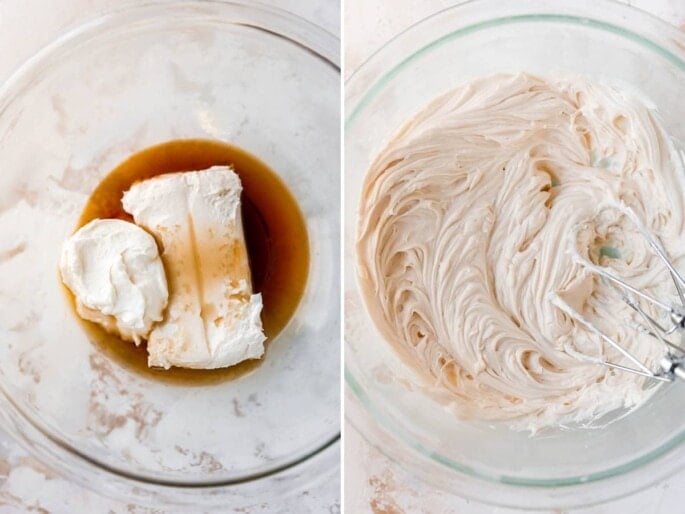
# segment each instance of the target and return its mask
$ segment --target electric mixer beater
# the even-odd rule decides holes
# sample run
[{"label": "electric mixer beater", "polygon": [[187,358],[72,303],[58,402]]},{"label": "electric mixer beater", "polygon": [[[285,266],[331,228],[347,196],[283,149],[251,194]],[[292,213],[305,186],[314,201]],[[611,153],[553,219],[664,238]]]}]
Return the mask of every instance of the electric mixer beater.
[{"label": "electric mixer beater", "polygon": [[[600,276],[620,293],[623,301],[637,313],[642,321],[635,324],[637,330],[648,334],[664,345],[665,353],[660,362],[658,369],[651,369],[613,338],[608,335],[563,300],[555,293],[551,293],[551,301],[570,317],[584,326],[628,359],[635,367],[628,366],[598,358],[587,356],[581,358],[616,369],[637,374],[668,383],[678,378],[685,381],[685,348],[669,339],[685,333],[685,280],[672,263],[658,238],[646,229],[632,209],[623,205],[619,208],[637,228],[648,244],[668,269],[678,294],[679,303],[663,301],[632,286],[621,278],[610,272],[606,268],[593,263],[579,255],[575,257],[576,262]],[[638,297],[663,313],[669,325],[664,327],[664,321],[659,321],[648,314],[638,301]]]}]

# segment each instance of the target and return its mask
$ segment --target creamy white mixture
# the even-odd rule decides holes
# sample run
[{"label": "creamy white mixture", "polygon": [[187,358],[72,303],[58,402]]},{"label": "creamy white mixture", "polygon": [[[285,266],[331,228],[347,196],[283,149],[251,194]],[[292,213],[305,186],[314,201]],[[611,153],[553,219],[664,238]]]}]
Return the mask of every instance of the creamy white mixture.
[{"label": "creamy white mixture", "polygon": [[124,195],[122,202],[125,210],[131,214],[136,222],[155,236],[163,248],[162,257],[166,269],[170,295],[168,308],[163,320],[154,326],[147,339],[148,365],[167,368],[173,366],[206,369],[225,367],[242,361],[261,357],[264,351],[264,335],[261,321],[262,299],[260,294],[252,294],[251,276],[243,231],[240,207],[241,183],[236,173],[229,167],[216,166],[206,170],[162,175],[133,185]]},{"label": "creamy white mixture", "polygon": [[122,338],[139,344],[149,333],[153,324],[161,320],[168,300],[167,284],[163,267],[154,238],[144,230],[131,223],[116,219],[96,219],[83,226],[66,241],[63,247],[60,264],[60,270],[64,284],[74,293],[78,314],[83,318],[100,324],[111,333],[119,334]]},{"label": "creamy white mixture", "polygon": [[402,129],[376,159],[367,177],[361,203],[358,248],[360,283],[372,318],[383,335],[427,381],[431,390],[440,390],[461,417],[485,420],[505,420],[515,427],[535,429],[546,426],[593,420],[617,408],[636,406],[653,393],[643,378],[583,361],[583,356],[627,364],[624,358],[549,301],[555,293],[653,368],[664,350],[653,340],[630,327],[633,314],[610,287],[577,263],[576,255],[608,267],[634,285],[663,298],[674,293],[667,273],[634,227],[616,206],[623,202],[635,212],[645,226],[657,233],[676,264],[683,264],[685,229],[683,217],[683,171],[680,158],[653,114],[639,99],[618,89],[579,78],[550,81],[524,74],[493,76],[479,79],[435,100]]}]

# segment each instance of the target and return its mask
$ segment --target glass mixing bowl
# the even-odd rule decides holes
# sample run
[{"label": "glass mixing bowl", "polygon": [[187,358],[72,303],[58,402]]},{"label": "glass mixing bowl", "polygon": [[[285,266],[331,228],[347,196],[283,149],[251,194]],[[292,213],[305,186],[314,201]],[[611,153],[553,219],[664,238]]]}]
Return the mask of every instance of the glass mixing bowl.
[{"label": "glass mixing bowl", "polygon": [[[685,79],[685,37],[674,28],[642,12],[605,0],[563,2],[543,0],[504,1],[478,0],[444,10],[414,25],[384,46],[353,74],[346,85],[345,158],[345,250],[344,263],[346,383],[362,408],[349,401],[348,418],[375,446],[413,471],[425,481],[455,493],[491,503],[528,508],[567,507],[590,504],[638,490],[672,473],[685,462],[685,390],[680,382],[663,387],[645,406],[601,428],[555,430],[535,437],[499,425],[460,422],[452,414],[411,386],[416,378],[376,331],[365,309],[356,281],[355,250],[357,212],[363,181],[370,164],[401,124],[434,98],[475,77],[500,72],[525,71],[543,75],[581,74],[641,91],[655,104],[666,128],[681,149],[685,136],[685,118],[681,108]],[[368,413],[377,424],[366,421]]]},{"label": "glass mixing bowl", "polygon": [[[0,408],[3,426],[37,457],[63,475],[102,493],[140,504],[243,507],[300,492],[323,480],[336,480],[339,473],[339,166],[339,40],[314,25],[281,11],[239,2],[150,2],[108,13],[60,37],[21,67],[0,90]],[[281,176],[302,208],[309,234],[311,261],[307,286],[298,309],[285,329],[271,342],[262,364],[240,378],[210,385],[182,386],[146,378],[105,357],[89,340],[65,297],[57,271],[62,242],[71,234],[87,198],[105,174],[130,155],[153,144],[179,138],[206,138],[229,142],[259,157]]]}]

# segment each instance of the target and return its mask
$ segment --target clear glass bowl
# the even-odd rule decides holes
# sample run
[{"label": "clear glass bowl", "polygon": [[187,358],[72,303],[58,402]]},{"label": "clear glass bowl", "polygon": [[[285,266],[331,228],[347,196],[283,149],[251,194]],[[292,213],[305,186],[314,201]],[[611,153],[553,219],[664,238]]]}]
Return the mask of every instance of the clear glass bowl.
[{"label": "clear glass bowl", "polygon": [[[24,65],[0,90],[0,360],[1,417],[6,428],[38,458],[69,478],[102,493],[157,507],[174,504],[243,506],[300,491],[322,480],[334,480],[339,472],[339,166],[339,42],[335,37],[299,18],[274,9],[236,2],[150,2],[113,12],[85,24],[56,40]],[[61,245],[74,228],[88,195],[107,172],[134,152],[157,143],[180,138],[208,138],[229,142],[261,158],[284,179],[303,210],[309,232],[311,263],[306,291],[292,320],[270,345],[263,364],[235,380],[209,385],[179,386],[145,378],[104,357],[89,340],[66,300],[57,272]]]},{"label": "clear glass bowl", "polygon": [[[428,482],[452,492],[491,503],[528,508],[570,507],[598,502],[643,488],[677,470],[685,461],[685,390],[680,383],[663,387],[646,405],[602,428],[558,430],[535,437],[497,425],[462,422],[411,386],[416,378],[378,334],[366,312],[357,286],[354,254],[359,197],[365,175],[374,158],[401,124],[434,98],[475,77],[500,72],[526,71],[542,75],[581,74],[639,90],[655,103],[667,130],[678,142],[685,141],[685,120],[679,107],[685,87],[685,37],[674,28],[642,12],[607,0],[563,2],[544,0],[503,1],[478,0],[444,10],[420,22],[388,43],[353,74],[346,85],[345,158],[345,250],[344,263],[346,383],[363,408],[348,408],[348,419],[374,444]],[[377,423],[366,422],[368,413]]]}]

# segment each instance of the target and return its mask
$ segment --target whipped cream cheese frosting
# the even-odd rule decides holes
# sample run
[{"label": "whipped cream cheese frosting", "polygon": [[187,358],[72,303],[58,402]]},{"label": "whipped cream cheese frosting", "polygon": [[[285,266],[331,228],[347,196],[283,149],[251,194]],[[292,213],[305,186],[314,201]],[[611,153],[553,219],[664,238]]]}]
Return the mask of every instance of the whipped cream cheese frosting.
[{"label": "whipped cream cheese frosting", "polygon": [[146,338],[154,323],[161,320],[168,300],[168,291],[164,268],[154,238],[144,230],[132,223],[116,219],[95,219],[79,229],[64,243],[60,263],[60,271],[64,283],[75,295],[77,312],[82,318],[101,324],[108,332],[119,334],[122,339],[139,343]]},{"label": "whipped cream cheese frosting", "polygon": [[525,74],[482,77],[435,100],[403,127],[372,164],[362,194],[357,248],[359,280],[370,315],[382,335],[420,375],[428,390],[439,395],[462,419],[501,420],[514,427],[535,430],[542,427],[592,421],[618,408],[637,406],[654,392],[653,384],[642,377],[587,362],[597,358],[630,365],[619,353],[556,306],[551,299],[555,295],[617,340],[652,369],[664,351],[652,338],[633,329],[634,315],[614,290],[580,264],[583,258],[609,268],[635,286],[663,299],[675,293],[667,272],[625,214],[625,206],[634,212],[645,226],[659,236],[677,267],[685,264],[685,230],[683,214],[683,170],[680,158],[651,109],[640,99],[624,91],[579,77],[551,81]]}]

